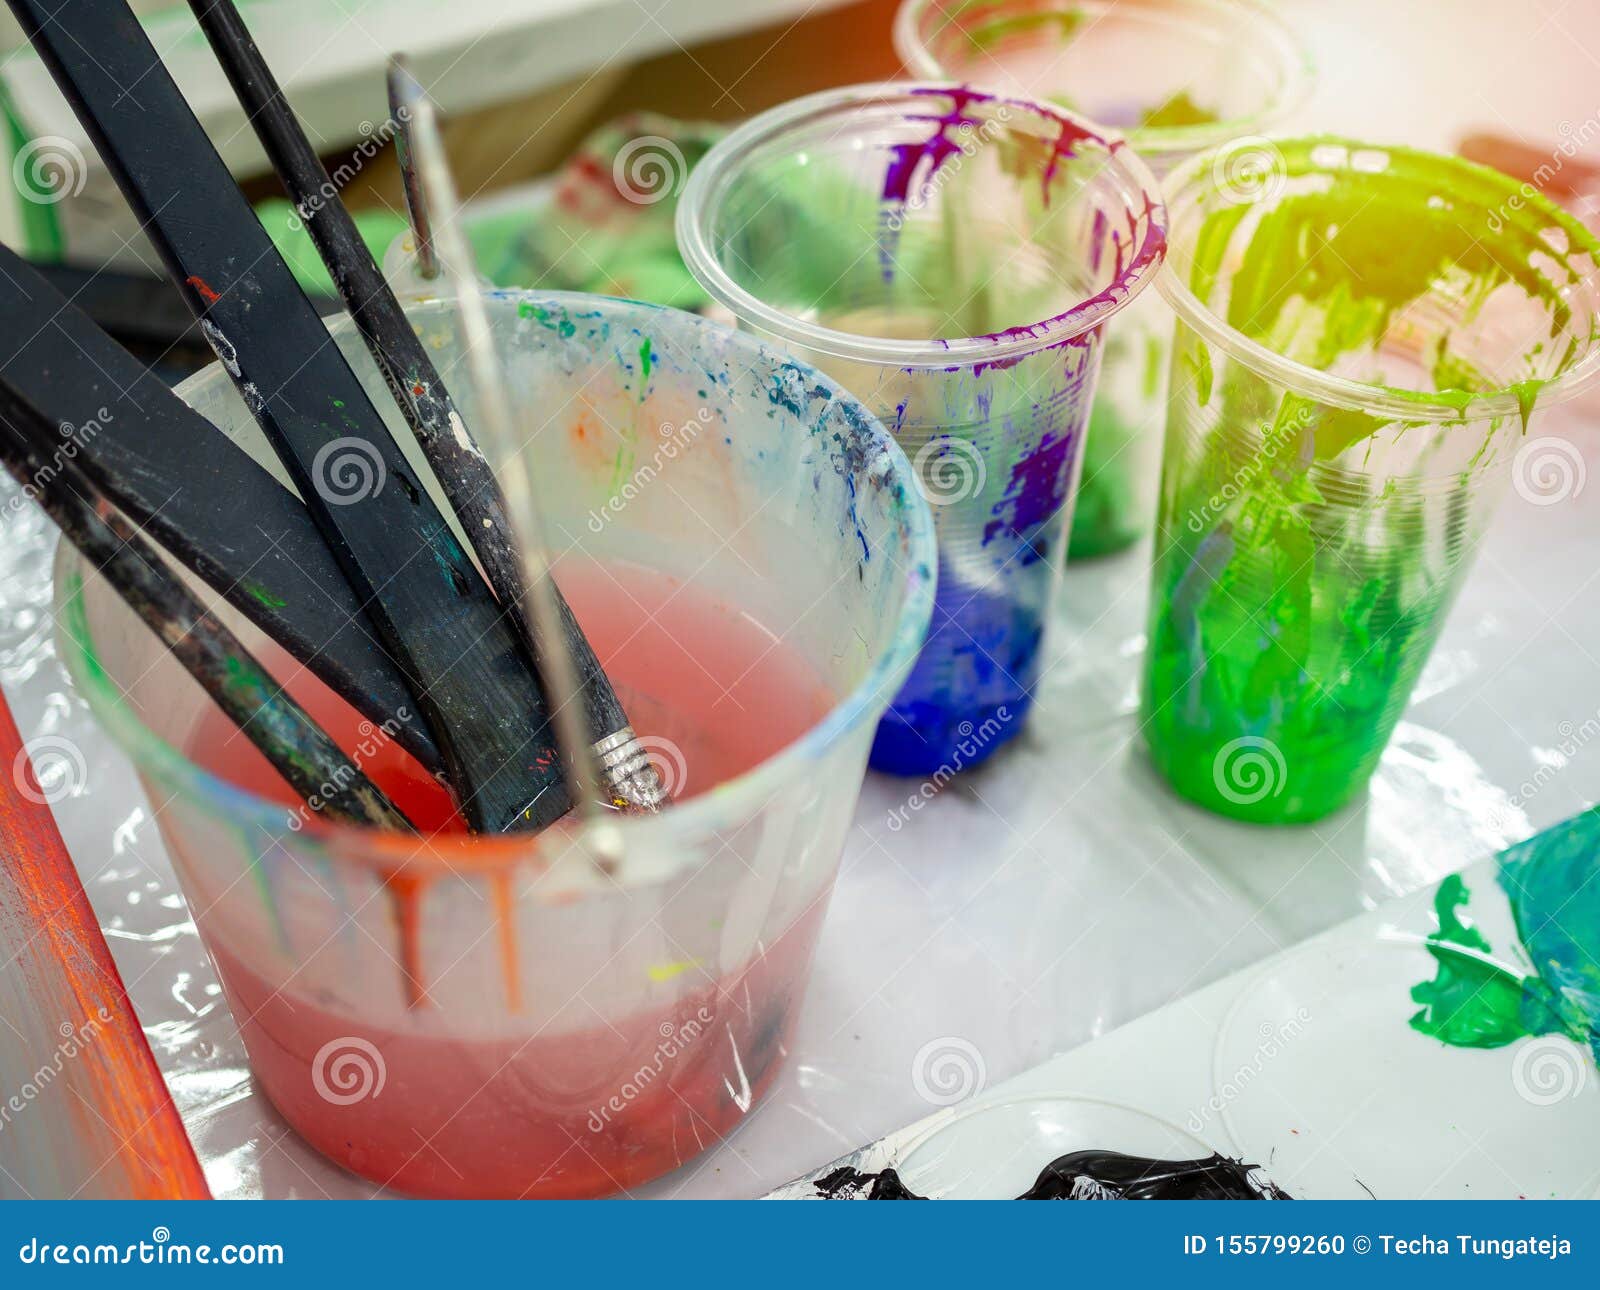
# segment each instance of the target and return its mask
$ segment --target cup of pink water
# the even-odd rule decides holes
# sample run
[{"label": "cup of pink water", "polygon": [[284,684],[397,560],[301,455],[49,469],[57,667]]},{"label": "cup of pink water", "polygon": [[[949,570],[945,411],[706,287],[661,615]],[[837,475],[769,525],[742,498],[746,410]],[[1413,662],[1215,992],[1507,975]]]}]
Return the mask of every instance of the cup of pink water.
[{"label": "cup of pink water", "polygon": [[[571,817],[535,839],[462,832],[446,794],[392,742],[220,603],[215,608],[423,831],[415,836],[313,823],[283,783],[77,553],[63,545],[56,573],[60,649],[80,691],[135,762],[240,1030],[260,1089],[304,1139],[349,1170],[402,1192],[451,1197],[584,1196],[623,1191],[671,1170],[729,1134],[772,1084],[787,1051],[876,723],[910,668],[930,621],[935,557],[931,517],[901,451],[877,421],[828,379],[749,337],[677,311],[610,299],[500,292],[489,298],[497,343],[538,469],[558,579],[676,802],[659,816],[619,820],[620,862],[599,866]],[[224,373],[214,367],[181,386],[182,397],[264,461],[267,449]],[[458,371],[462,340],[453,304],[430,300],[409,311],[447,381]],[[333,336],[385,412],[395,412],[354,330],[341,320]],[[469,424],[475,411],[464,371],[450,384]],[[414,447],[396,415],[396,440]]]}]

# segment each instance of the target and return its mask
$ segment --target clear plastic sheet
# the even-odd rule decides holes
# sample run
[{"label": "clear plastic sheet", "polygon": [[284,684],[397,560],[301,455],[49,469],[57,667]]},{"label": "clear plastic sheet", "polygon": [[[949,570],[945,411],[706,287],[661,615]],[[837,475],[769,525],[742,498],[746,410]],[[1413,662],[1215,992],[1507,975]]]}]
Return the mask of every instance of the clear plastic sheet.
[{"label": "clear plastic sheet", "polygon": [[[1593,803],[1600,774],[1600,580],[1593,558],[1600,517],[1600,426],[1593,414],[1554,409],[1533,427],[1543,455],[1529,451],[1365,802],[1323,823],[1299,829],[1254,829],[1209,816],[1170,797],[1145,766],[1134,742],[1133,700],[1145,606],[1145,550],[1068,569],[1044,692],[1029,732],[974,775],[935,792],[921,784],[871,776],[865,785],[789,1062],[773,1092],[728,1139],[640,1194],[664,1196],[753,1196],[1391,897],[1411,891]],[[141,1019],[219,1197],[347,1197],[373,1193],[303,1145],[253,1089],[246,1058],[137,779],[70,689],[52,644],[49,573],[54,531],[6,485],[0,500],[0,679],[26,739],[48,738],[41,774]]]}]

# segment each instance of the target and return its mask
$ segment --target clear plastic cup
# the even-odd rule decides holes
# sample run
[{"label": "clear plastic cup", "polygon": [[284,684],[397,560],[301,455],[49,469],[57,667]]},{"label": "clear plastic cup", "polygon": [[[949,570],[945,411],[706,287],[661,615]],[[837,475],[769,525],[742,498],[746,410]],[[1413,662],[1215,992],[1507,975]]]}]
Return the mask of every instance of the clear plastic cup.
[{"label": "clear plastic cup", "polygon": [[[206,696],[73,550],[62,548],[56,573],[60,646],[80,692],[135,761],[246,1044],[257,1084],[309,1143],[356,1173],[407,1192],[441,1196],[586,1196],[628,1188],[668,1171],[726,1135],[765,1093],[786,1054],[877,718],[911,666],[931,613],[935,554],[931,520],[901,452],[879,423],[827,379],[749,337],[670,309],[592,297],[496,292],[489,298],[498,345],[542,471],[547,519],[559,542],[557,573],[677,803],[656,817],[616,819],[624,857],[614,868],[597,866],[569,819],[536,838],[436,832],[416,836],[310,823],[283,798],[245,790],[185,755],[200,746],[231,757]],[[374,778],[387,752],[383,729],[336,709],[302,671],[269,652],[263,655]],[[213,367],[182,386],[182,395],[226,432],[260,451],[259,436],[226,375]],[[711,725],[683,722],[689,689],[698,692],[721,730],[766,754],[723,783],[705,771]],[[454,308],[436,300],[408,310],[447,380],[461,356]],[[783,665],[783,688],[755,695],[733,668],[730,640],[751,638],[750,670]],[[342,319],[333,334],[385,412],[395,409],[353,329]],[[816,713],[786,744],[772,746],[806,686]],[[661,633],[656,620],[691,624],[693,640]],[[261,638],[224,607],[218,611],[256,648]],[[471,388],[463,378],[451,386],[470,421]]]},{"label": "clear plastic cup", "polygon": [[[1192,155],[1272,128],[1303,102],[1314,82],[1309,57],[1274,8],[1257,0],[908,0],[898,11],[894,31],[896,49],[911,76],[969,81],[1009,94],[1044,99],[1123,132],[1159,179]],[[1172,316],[1152,291],[1109,328],[1071,533],[1070,552],[1074,559],[1121,551],[1151,530],[1155,504]]]},{"label": "clear plastic cup", "polygon": [[913,461],[934,511],[940,549],[939,588],[929,640],[906,686],[880,725],[870,764],[902,775],[948,774],[980,763],[1023,728],[1041,666],[1040,640],[1059,577],[1105,324],[1151,281],[1164,249],[1164,213],[1151,175],[1125,145],[1059,109],[946,84],[860,86],[801,99],[755,118],[712,149],[691,176],[677,210],[680,247],[690,270],[739,323],[832,374],[887,423]]},{"label": "clear plastic cup", "polygon": [[1264,822],[1314,821],[1356,798],[1376,768],[1507,482],[1537,501],[1545,474],[1581,464],[1571,443],[1536,433],[1541,409],[1574,396],[1600,378],[1600,243],[1576,219],[1497,173],[1451,157],[1321,138],[1263,142],[1251,167],[1238,171],[1227,151],[1195,158],[1169,178],[1173,244],[1160,289],[1178,316],[1158,519],[1142,717],[1155,764],[1180,794],[1224,814]]}]

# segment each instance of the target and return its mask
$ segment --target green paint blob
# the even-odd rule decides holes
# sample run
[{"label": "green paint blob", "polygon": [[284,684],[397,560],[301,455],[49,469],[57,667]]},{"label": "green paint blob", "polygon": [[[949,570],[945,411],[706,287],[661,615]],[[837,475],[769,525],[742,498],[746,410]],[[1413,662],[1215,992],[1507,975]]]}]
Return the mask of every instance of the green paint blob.
[{"label": "green paint blob", "polygon": [[1470,892],[1459,874],[1443,880],[1434,896],[1438,930],[1427,938],[1427,949],[1437,963],[1434,979],[1412,987],[1411,998],[1423,1007],[1409,1021],[1413,1028],[1456,1047],[1498,1048],[1529,1036],[1562,1035],[1588,1047],[1600,1061],[1600,881],[1600,808],[1593,808],[1502,853],[1496,876],[1511,905],[1521,947],[1533,967],[1528,972],[1497,959],[1487,939],[1459,910],[1470,902]]},{"label": "green paint blob", "polygon": [[1565,1028],[1545,997],[1549,992],[1537,976],[1526,976],[1494,959],[1488,939],[1457,909],[1467,904],[1471,895],[1460,875],[1453,875],[1440,884],[1434,903],[1440,929],[1427,939],[1427,949],[1438,965],[1433,980],[1412,987],[1411,998],[1423,1006],[1410,1020],[1411,1027],[1453,1046],[1491,1048],[1503,1046],[1531,1034],[1565,1033]]},{"label": "green paint blob", "polygon": [[277,609],[287,606],[287,601],[279,597],[260,584],[253,582],[245,582],[244,587],[245,591],[254,599],[267,608]]},{"label": "green paint blob", "polygon": [[650,339],[645,337],[638,351],[640,362],[640,378],[639,399],[642,403],[646,399],[653,363],[653,353]]},{"label": "green paint blob", "polygon": [[1178,128],[1214,124],[1223,119],[1214,110],[1201,106],[1187,90],[1182,90],[1161,104],[1144,112],[1139,121],[1139,128],[1148,129]]},{"label": "green paint blob", "polygon": [[[1231,190],[1225,168],[1200,167],[1169,196],[1176,215],[1171,265],[1203,303],[1241,336],[1303,367],[1379,387],[1384,397],[1461,411],[1460,421],[1415,421],[1339,405],[1287,387],[1181,322],[1175,336],[1143,713],[1154,763],[1180,793],[1220,813],[1261,822],[1303,822],[1323,817],[1357,797],[1373,773],[1424,665],[1489,514],[1490,470],[1504,470],[1542,388],[1600,339],[1584,280],[1593,275],[1600,242],[1555,207],[1520,196],[1513,182],[1467,163],[1396,149],[1385,153],[1327,139],[1277,143],[1282,164],[1254,200]],[[1473,414],[1474,401],[1509,391],[1519,411],[1495,418]]]},{"label": "green paint blob", "polygon": [[576,335],[576,323],[563,311],[552,311],[533,302],[524,300],[518,303],[517,310],[519,318],[536,322],[540,326],[557,334],[558,338],[567,339]]},{"label": "green paint blob", "polygon": [[[1033,35],[1043,32],[1053,35],[1065,43],[1075,35],[1084,18],[1082,10],[1062,8],[995,16],[985,21],[979,21],[965,28],[963,33],[972,51],[988,52],[1004,41],[1020,35]],[[982,9],[984,3],[959,7],[951,16],[951,21],[960,21],[963,10]]]}]

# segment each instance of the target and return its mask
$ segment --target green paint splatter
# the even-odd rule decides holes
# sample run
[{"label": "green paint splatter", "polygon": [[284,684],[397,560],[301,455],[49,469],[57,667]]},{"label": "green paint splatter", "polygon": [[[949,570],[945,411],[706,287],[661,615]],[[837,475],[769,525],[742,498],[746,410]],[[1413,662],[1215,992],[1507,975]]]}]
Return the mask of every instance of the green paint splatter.
[{"label": "green paint splatter", "polygon": [[[1042,31],[1052,33],[1063,42],[1069,41],[1082,23],[1084,15],[1080,9],[1042,9],[1037,11],[991,18],[987,21],[981,21],[965,29],[966,39],[973,50],[988,51],[1005,39],[1020,34],[1031,34]],[[952,17],[952,21],[958,21],[962,13],[959,9]],[[964,6],[963,9],[982,8],[981,4]]]},{"label": "green paint splatter", "polygon": [[264,606],[271,609],[278,609],[286,606],[287,601],[277,596],[260,584],[253,582],[246,582],[243,587],[250,596]]},{"label": "green paint splatter", "polygon": [[640,360],[640,380],[639,399],[642,403],[646,397],[653,364],[653,353],[650,339],[645,337],[638,351]]},{"label": "green paint splatter", "polygon": [[1460,875],[1453,875],[1440,884],[1434,903],[1440,929],[1427,938],[1427,949],[1438,965],[1434,979],[1412,987],[1411,998],[1423,1007],[1409,1021],[1413,1028],[1453,1046],[1495,1048],[1532,1034],[1566,1033],[1559,1016],[1549,1004],[1548,989],[1537,976],[1526,976],[1494,959],[1488,940],[1458,909],[1469,902],[1470,893]]},{"label": "green paint splatter", "polygon": [[519,318],[536,322],[541,326],[556,333],[562,339],[569,339],[576,334],[576,325],[563,310],[558,316],[531,301],[521,301],[516,308]]},{"label": "green paint splatter", "polygon": [[1139,128],[1161,129],[1186,127],[1213,124],[1222,119],[1214,110],[1203,107],[1185,89],[1174,95],[1163,103],[1145,112],[1138,121]]},{"label": "green paint splatter", "polygon": [[1586,1046],[1600,1058],[1600,912],[1600,808],[1593,808],[1501,854],[1497,877],[1511,905],[1520,943],[1534,969],[1528,973],[1497,958],[1485,935],[1460,910],[1470,903],[1470,892],[1459,874],[1442,881],[1433,901],[1439,929],[1427,938],[1427,950],[1437,964],[1434,978],[1411,988],[1411,998],[1423,1007],[1410,1020],[1411,1027],[1455,1047],[1498,1048],[1528,1036],[1561,1035]]}]

